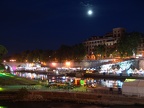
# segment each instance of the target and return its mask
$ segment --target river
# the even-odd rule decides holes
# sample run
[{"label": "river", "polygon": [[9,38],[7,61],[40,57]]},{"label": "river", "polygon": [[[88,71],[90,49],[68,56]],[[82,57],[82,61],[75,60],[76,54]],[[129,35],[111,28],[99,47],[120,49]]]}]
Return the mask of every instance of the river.
[{"label": "river", "polygon": [[[123,105],[107,106],[98,105],[86,104],[73,103],[67,102],[54,102],[50,101],[48,102],[0,102],[0,108],[75,108],[73,107],[82,108],[143,108],[144,106],[137,105],[129,106]],[[123,83],[123,81],[119,80],[100,79],[86,78],[83,79],[83,78],[70,77],[62,76],[59,77],[55,76],[48,77],[48,75],[42,74],[37,74],[26,72],[13,72],[12,74],[22,77],[24,77],[32,79],[38,79],[47,81],[48,80],[52,82],[70,82],[80,84],[84,83],[82,82],[84,81],[87,85],[92,87],[93,84],[100,85],[104,87],[112,87],[121,88]]]},{"label": "river", "polygon": [[96,78],[80,78],[67,76],[63,75],[64,76],[60,75],[61,76],[54,75],[50,75],[46,73],[37,73],[31,72],[33,73],[29,72],[12,72],[12,74],[22,77],[28,78],[31,79],[39,80],[44,82],[45,80],[48,83],[55,83],[59,82],[62,83],[69,82],[69,83],[78,85],[85,84],[89,87],[94,87],[98,85],[99,86],[111,88],[122,88],[123,82],[123,80],[119,79],[112,79]]}]

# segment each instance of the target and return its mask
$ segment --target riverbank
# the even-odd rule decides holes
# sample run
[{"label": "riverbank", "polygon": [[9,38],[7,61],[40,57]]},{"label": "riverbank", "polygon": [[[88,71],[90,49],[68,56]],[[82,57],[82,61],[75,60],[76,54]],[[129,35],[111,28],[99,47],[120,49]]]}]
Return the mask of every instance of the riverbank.
[{"label": "riverbank", "polygon": [[26,102],[22,101],[20,102],[0,102],[1,107],[4,108],[143,108],[143,105],[120,105],[106,106],[102,105],[86,104],[82,104],[70,102],[66,102],[50,101],[29,101],[31,102],[25,101]]},{"label": "riverbank", "polygon": [[40,91],[35,91],[31,92],[25,97],[21,99],[16,97],[18,93],[19,92],[12,92],[6,93],[6,92],[0,95],[0,101],[3,102],[10,102],[12,103],[21,102],[55,102],[74,103],[79,104],[87,104],[91,105],[106,106],[110,106],[127,105],[129,106],[134,105],[139,105],[144,106],[144,98],[141,98],[133,96],[126,96],[121,94],[117,94],[109,93],[106,91],[99,90],[99,91],[91,93],[89,92],[60,92]]}]

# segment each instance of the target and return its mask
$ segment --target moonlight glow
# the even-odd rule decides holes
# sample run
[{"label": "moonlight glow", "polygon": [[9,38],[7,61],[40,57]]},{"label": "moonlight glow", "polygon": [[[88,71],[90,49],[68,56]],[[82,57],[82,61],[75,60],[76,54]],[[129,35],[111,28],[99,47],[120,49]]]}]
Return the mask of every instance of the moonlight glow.
[{"label": "moonlight glow", "polygon": [[92,10],[88,10],[87,14],[88,12],[88,15],[92,15],[93,13],[93,11]]}]

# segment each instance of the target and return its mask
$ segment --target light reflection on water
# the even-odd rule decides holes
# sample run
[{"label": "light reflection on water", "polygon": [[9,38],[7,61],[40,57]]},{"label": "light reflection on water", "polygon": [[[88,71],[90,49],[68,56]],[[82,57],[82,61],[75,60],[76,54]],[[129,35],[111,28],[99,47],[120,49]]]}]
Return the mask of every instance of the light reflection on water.
[{"label": "light reflection on water", "polygon": [[82,80],[84,84],[90,87],[92,87],[96,85],[97,87],[97,85],[99,86],[111,88],[122,88],[123,82],[124,81],[118,80],[113,80],[105,79],[101,79],[85,78],[78,78],[74,77],[62,76],[50,75],[46,73],[45,74],[43,73],[39,73],[23,72],[12,72],[12,74],[22,77],[28,78],[30,79],[41,80],[51,82],[53,83],[58,82],[62,83],[69,82],[72,84],[75,84],[80,85]]}]

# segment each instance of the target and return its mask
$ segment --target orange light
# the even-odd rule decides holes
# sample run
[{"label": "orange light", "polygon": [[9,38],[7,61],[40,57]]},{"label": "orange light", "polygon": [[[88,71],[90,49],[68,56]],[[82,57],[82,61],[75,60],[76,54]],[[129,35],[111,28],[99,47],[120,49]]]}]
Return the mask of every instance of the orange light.
[{"label": "orange light", "polygon": [[12,62],[13,62],[17,61],[14,59],[9,60]]},{"label": "orange light", "polygon": [[71,63],[70,62],[66,62],[66,66],[70,66]]},{"label": "orange light", "polygon": [[52,66],[56,66],[56,63],[54,62],[53,61]]}]

